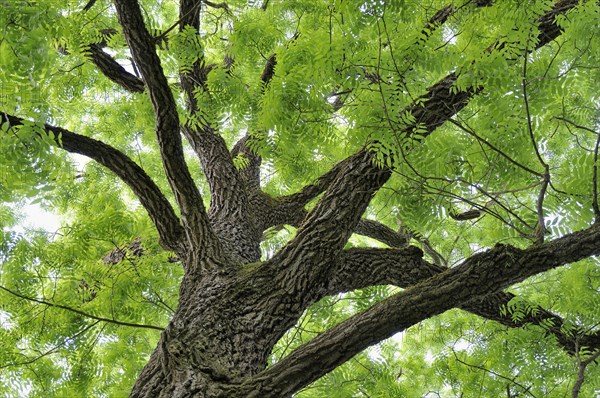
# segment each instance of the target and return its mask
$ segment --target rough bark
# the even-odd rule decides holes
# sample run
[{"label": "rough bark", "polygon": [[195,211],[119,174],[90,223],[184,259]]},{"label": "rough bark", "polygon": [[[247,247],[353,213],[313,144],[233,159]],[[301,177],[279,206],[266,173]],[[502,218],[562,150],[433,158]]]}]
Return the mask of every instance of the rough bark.
[{"label": "rough bark", "polygon": [[[241,173],[236,170],[223,139],[208,125],[186,126],[182,130],[202,162],[211,191],[211,206],[208,213],[184,160],[177,110],[152,39],[145,26],[137,0],[113,0],[134,60],[139,67],[156,115],[156,133],[166,175],[181,212],[181,224],[156,186],[136,164],[119,152],[99,142],[47,125],[46,130],[62,132],[64,149],[90,156],[111,169],[132,187],[152,217],[166,247],[177,252],[185,268],[178,308],[132,390],[131,397],[286,397],[327,373],[365,348],[416,323],[456,306],[506,323],[493,308],[510,298],[500,290],[538,273],[600,253],[600,225],[524,250],[500,245],[465,260],[459,267],[445,270],[423,261],[420,250],[408,248],[378,254],[377,260],[362,264],[374,252],[342,251],[352,232],[363,231],[393,246],[405,246],[406,240],[386,226],[360,219],[373,196],[389,177],[391,171],[374,165],[372,153],[363,150],[338,164],[318,181],[295,195],[273,199],[262,193],[256,179],[261,160],[249,154],[252,167]],[[391,283],[410,287],[320,335],[266,370],[268,356],[278,339],[295,323],[307,307],[326,294],[382,283]],[[458,91],[453,89],[457,76],[453,73],[434,85],[415,104],[405,109],[417,122],[402,128],[405,135],[428,135],[463,108],[480,88]],[[258,262],[260,233],[270,226],[285,223],[299,226],[296,236],[268,262]],[[191,114],[202,110],[192,93],[204,87],[208,70],[200,59],[189,72],[180,76]],[[552,10],[538,20],[540,33],[536,49],[560,35],[553,17],[574,7],[578,2],[560,0]],[[180,25],[199,28],[200,0],[181,0]],[[273,76],[276,58],[272,56],[265,69],[263,83]],[[306,203],[323,194],[313,211],[305,211]],[[433,17],[444,21],[452,10],[446,9]],[[239,146],[233,153],[245,151]]]},{"label": "rough bark", "polygon": [[[331,265],[330,275],[324,295],[334,295],[339,293],[376,285],[393,285],[403,288],[408,288],[433,276],[445,272],[448,268],[429,263],[423,259],[423,251],[413,246],[402,249],[380,249],[370,248],[366,249],[358,248],[344,251],[341,260],[337,263]],[[576,354],[582,345],[593,350],[600,349],[600,335],[596,333],[586,334],[576,332],[572,334],[565,333],[561,328],[564,323],[562,318],[538,306],[533,306],[532,311],[525,313],[518,319],[513,319],[510,312],[506,310],[510,301],[515,297],[514,293],[498,292],[484,297],[476,298],[459,306],[459,308],[511,328],[522,327],[528,325],[539,325],[556,338],[558,343],[571,355]]]}]

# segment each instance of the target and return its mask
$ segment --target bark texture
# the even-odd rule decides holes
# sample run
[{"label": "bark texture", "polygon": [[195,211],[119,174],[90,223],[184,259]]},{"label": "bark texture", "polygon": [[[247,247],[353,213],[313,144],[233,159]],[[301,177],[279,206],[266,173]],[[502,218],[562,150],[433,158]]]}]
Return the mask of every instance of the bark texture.
[{"label": "bark texture", "polygon": [[[178,308],[131,392],[131,397],[286,397],[326,374],[365,348],[434,315],[456,307],[512,327],[552,320],[555,325],[547,330],[572,354],[581,343],[600,349],[600,336],[583,336],[577,341],[561,332],[562,319],[544,309],[517,322],[502,314],[501,307],[514,297],[501,290],[538,273],[600,253],[600,229],[598,225],[524,250],[501,245],[467,259],[452,270],[425,261],[422,250],[408,245],[410,236],[373,221],[361,218],[373,196],[387,181],[392,171],[375,165],[374,154],[365,148],[334,166],[330,171],[295,194],[273,198],[260,190],[260,157],[248,149],[249,133],[231,149],[210,123],[180,125],[176,105],[137,0],[113,0],[130,52],[141,73],[143,84],[125,73],[97,46],[92,45],[91,59],[107,77],[129,90],[148,93],[154,109],[156,133],[165,173],[181,214],[179,218],[163,194],[142,169],[122,153],[102,142],[45,124],[46,132],[60,133],[64,150],[86,155],[110,169],[133,189],[155,224],[164,247],[175,252],[185,268]],[[278,339],[295,324],[307,307],[324,296],[380,284],[392,284],[406,289],[325,332],[267,370],[267,359]],[[396,127],[407,137],[424,138],[462,109],[483,87],[455,90],[458,75],[453,72],[435,84],[403,112],[411,114],[416,123]],[[179,77],[190,115],[198,114],[202,107],[194,93],[207,89],[205,82],[212,68],[201,59]],[[270,260],[260,262],[260,244],[264,230],[284,223],[298,227],[295,237]],[[576,7],[577,1],[559,0],[553,9],[538,19],[539,36],[535,48],[543,46],[561,34],[554,17]],[[207,210],[183,157],[182,135],[187,139],[202,165],[210,188],[210,206]],[[200,30],[201,0],[180,0],[179,27]],[[367,235],[388,245],[388,249],[343,249],[352,233]],[[449,5],[424,22],[428,33],[450,18],[455,8]],[[277,72],[277,54],[269,56],[260,80],[265,87]],[[249,160],[247,168],[236,170],[232,159],[240,154]],[[0,120],[19,127],[23,120],[0,112]],[[315,207],[309,212],[305,205],[321,195]],[[490,6],[490,2],[475,2],[474,6]]]}]

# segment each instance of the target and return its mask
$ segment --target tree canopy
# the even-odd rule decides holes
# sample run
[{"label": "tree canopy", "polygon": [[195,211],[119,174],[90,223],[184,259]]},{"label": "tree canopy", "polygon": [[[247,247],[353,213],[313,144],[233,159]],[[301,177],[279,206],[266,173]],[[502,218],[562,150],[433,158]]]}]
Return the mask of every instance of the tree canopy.
[{"label": "tree canopy", "polygon": [[[588,0],[480,0],[446,1],[278,0],[213,2],[208,0],[19,0],[2,2],[0,46],[0,395],[11,397],[459,397],[588,397],[600,393],[600,261],[600,211],[597,180],[600,139],[600,2]],[[57,230],[27,227],[26,205],[35,205],[61,217]]]}]

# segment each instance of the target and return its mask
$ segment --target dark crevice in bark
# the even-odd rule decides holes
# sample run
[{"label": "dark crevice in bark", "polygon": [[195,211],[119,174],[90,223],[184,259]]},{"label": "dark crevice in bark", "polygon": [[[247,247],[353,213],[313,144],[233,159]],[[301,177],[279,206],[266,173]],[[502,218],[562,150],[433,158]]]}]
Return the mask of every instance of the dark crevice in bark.
[{"label": "dark crevice in bark", "polygon": [[[45,124],[44,129],[48,132],[52,132],[56,142],[61,148],[69,152],[84,155],[96,161],[110,170],[131,188],[147,211],[158,231],[163,246],[168,250],[172,250],[181,255],[185,248],[182,244],[183,231],[178,218],[170,204],[153,181],[144,170],[123,153],[112,147],[100,141],[68,131],[61,128]],[[0,112],[0,120],[3,124],[7,120],[12,127],[22,125],[23,119]]]}]

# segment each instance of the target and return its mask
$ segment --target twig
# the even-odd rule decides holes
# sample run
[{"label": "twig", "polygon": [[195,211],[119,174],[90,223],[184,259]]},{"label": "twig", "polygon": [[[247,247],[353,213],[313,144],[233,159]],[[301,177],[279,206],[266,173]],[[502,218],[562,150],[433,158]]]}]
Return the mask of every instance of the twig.
[{"label": "twig", "polygon": [[82,330],[76,333],[72,336],[65,339],[62,343],[58,344],[52,348],[40,354],[35,357],[29,359],[22,362],[15,362],[6,364],[0,366],[0,369],[14,366],[17,367],[30,364],[44,357],[52,354],[56,352],[60,348],[66,344],[67,342],[72,341],[80,335],[86,332],[93,327],[97,325],[100,321],[98,320],[87,326]]},{"label": "twig", "polygon": [[524,59],[523,62],[522,87],[523,91],[523,98],[526,114],[528,132],[537,157],[540,163],[544,168],[542,184],[537,202],[536,209],[538,219],[536,235],[536,243],[539,244],[543,243],[546,230],[544,216],[543,203],[550,180],[549,167],[542,157],[534,136],[527,92],[527,78],[528,46],[526,46]]},{"label": "twig", "polygon": [[532,393],[530,392],[531,386],[527,387],[524,386],[515,380],[505,376],[501,374],[486,368],[482,366],[470,364],[460,359],[454,350],[452,350],[454,356],[456,361],[466,366],[484,371],[502,379],[506,380],[522,389],[524,393],[528,394],[533,397],[537,397]]},{"label": "twig", "polygon": [[141,324],[119,321],[112,319],[101,317],[96,316],[73,308],[66,306],[49,302],[42,300],[40,300],[20,294],[5,287],[0,285],[0,289],[5,291],[17,297],[30,301],[45,305],[50,307],[54,307],[62,309],[76,313],[92,319],[109,323],[125,326],[136,327],[140,328],[153,329],[163,331],[165,328],[153,325]]},{"label": "twig", "polygon": [[516,166],[530,173],[543,178],[543,174],[531,169],[526,166],[521,164],[490,143],[486,140],[478,135],[471,128],[466,126],[461,122],[459,122],[453,119],[448,119],[448,121],[476,139],[481,143],[487,146],[495,152]]},{"label": "twig", "polygon": [[563,117],[555,116],[551,118],[554,119],[559,120],[572,125],[573,126],[579,129],[587,131],[597,135],[599,133],[597,132],[591,128],[584,126],[578,124],[570,120]]}]

